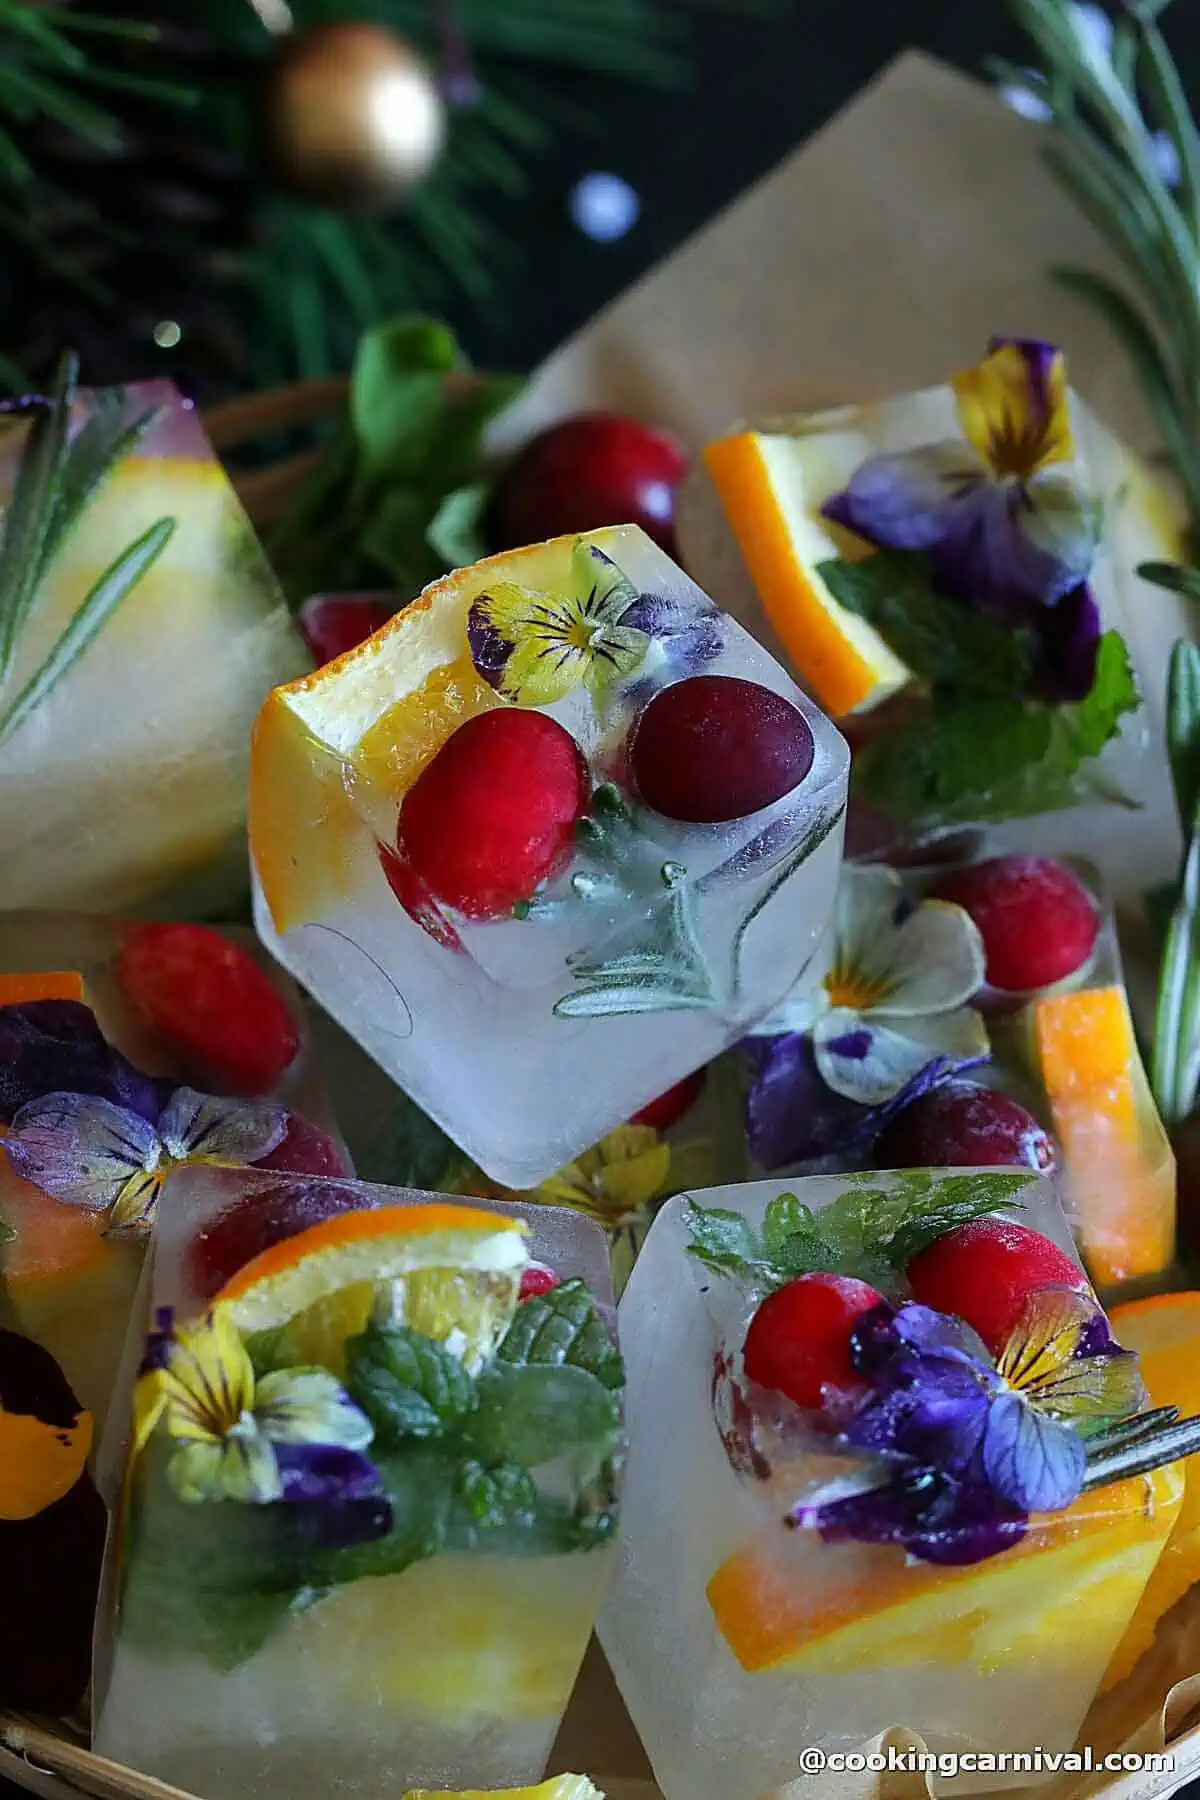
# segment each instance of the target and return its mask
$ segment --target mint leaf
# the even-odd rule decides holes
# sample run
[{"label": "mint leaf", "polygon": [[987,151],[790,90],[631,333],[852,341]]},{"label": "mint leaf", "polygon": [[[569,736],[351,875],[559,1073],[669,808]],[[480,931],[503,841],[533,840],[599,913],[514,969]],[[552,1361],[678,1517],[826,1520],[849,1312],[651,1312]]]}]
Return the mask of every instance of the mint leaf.
[{"label": "mint leaf", "polygon": [[473,481],[445,493],[426,531],[427,542],[438,559],[451,569],[467,567],[485,556],[487,548],[483,533],[483,518],[491,493],[490,485]]},{"label": "mint leaf", "polygon": [[459,1467],[455,1483],[456,1493],[475,1522],[488,1528],[531,1519],[536,1509],[538,1492],[528,1472],[515,1463],[502,1463],[490,1468],[474,1460],[467,1460]]},{"label": "mint leaf", "polygon": [[378,1444],[391,1447],[407,1438],[437,1438],[461,1425],[477,1403],[476,1383],[453,1353],[410,1327],[372,1328],[346,1343],[346,1384],[348,1392],[373,1423]]},{"label": "mint leaf", "polygon": [[615,1397],[593,1374],[564,1364],[520,1367],[496,1362],[478,1378],[478,1407],[469,1424],[470,1447],[482,1460],[492,1463],[511,1462],[529,1470],[563,1455],[594,1450],[598,1463],[612,1450],[620,1428],[620,1411]]},{"label": "mint leaf", "polygon": [[707,1267],[719,1273],[749,1275],[759,1269],[767,1258],[756,1233],[745,1218],[735,1212],[717,1208],[703,1208],[693,1201],[688,1201],[689,1252]]},{"label": "mint leaf", "polygon": [[967,692],[1014,696],[1027,692],[1034,660],[1028,636],[972,611],[966,604],[935,592],[930,559],[918,552],[882,552],[856,562],[834,559],[817,564],[817,571],[839,604],[874,627],[894,654],[918,677],[932,684]]},{"label": "mint leaf", "polygon": [[959,823],[1023,817],[1068,807],[1090,797],[1085,766],[1119,730],[1121,718],[1141,703],[1123,641],[1112,631],[1099,640],[1096,680],[1086,701],[1057,707],[979,694],[955,699],[939,694],[928,714],[892,730],[866,746],[854,759],[854,780],[860,797],[897,821]]},{"label": "mint leaf", "polygon": [[496,1353],[498,1360],[518,1367],[530,1365],[567,1365],[583,1369],[612,1391],[624,1387],[625,1373],[621,1355],[585,1282],[575,1277],[521,1303]]},{"label": "mint leaf", "polygon": [[247,1335],[244,1341],[256,1378],[260,1379],[271,1373],[295,1367],[299,1361],[289,1342],[287,1326],[283,1325]]},{"label": "mint leaf", "polygon": [[463,358],[451,329],[433,320],[417,316],[403,316],[364,334],[358,345],[351,380],[349,417],[367,474],[386,472],[399,481],[420,471],[426,440],[441,418],[445,375],[463,367]]},{"label": "mint leaf", "polygon": [[930,1179],[922,1172],[909,1171],[900,1176],[906,1196],[905,1209],[893,1218],[887,1252],[896,1267],[904,1267],[924,1248],[951,1229],[995,1213],[1023,1210],[1016,1197],[1036,1178],[1032,1172],[987,1172],[944,1178],[923,1192],[923,1185]]}]

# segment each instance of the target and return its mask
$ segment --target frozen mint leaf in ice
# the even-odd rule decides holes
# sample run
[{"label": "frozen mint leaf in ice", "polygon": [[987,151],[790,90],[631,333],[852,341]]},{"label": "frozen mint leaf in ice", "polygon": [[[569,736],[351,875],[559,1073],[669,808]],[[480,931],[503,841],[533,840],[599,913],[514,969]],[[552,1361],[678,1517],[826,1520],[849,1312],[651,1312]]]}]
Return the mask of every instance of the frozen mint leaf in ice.
[{"label": "frozen mint leaf in ice", "polygon": [[597,1378],[582,1369],[565,1365],[531,1365],[523,1368],[497,1361],[478,1380],[479,1405],[469,1424],[470,1446],[483,1460],[514,1463],[527,1469],[579,1452],[593,1452],[598,1463],[614,1448],[621,1420],[616,1398]]},{"label": "frozen mint leaf in ice", "polygon": [[564,1364],[582,1369],[597,1378],[606,1388],[614,1390],[624,1386],[625,1376],[621,1355],[598,1310],[595,1299],[583,1280],[575,1277],[523,1302],[497,1349],[497,1359],[516,1366]]},{"label": "frozen mint leaf in ice", "polygon": [[454,1354],[414,1329],[404,1326],[386,1329],[372,1327],[346,1344],[347,1389],[374,1426],[378,1443],[390,1447],[407,1438],[437,1438],[458,1427],[478,1402],[475,1382]]},{"label": "frozen mint leaf in ice", "polygon": [[460,1466],[456,1483],[457,1494],[471,1516],[480,1526],[493,1528],[512,1523],[526,1523],[532,1518],[537,1504],[537,1490],[527,1470],[514,1463],[502,1463],[489,1467],[475,1460],[467,1460]]}]

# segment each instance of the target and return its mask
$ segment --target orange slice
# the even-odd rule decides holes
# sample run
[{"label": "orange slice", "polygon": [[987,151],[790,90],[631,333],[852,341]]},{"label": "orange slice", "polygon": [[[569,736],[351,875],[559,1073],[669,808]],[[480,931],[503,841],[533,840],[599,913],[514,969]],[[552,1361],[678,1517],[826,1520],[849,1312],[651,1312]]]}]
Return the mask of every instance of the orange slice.
[{"label": "orange slice", "polygon": [[704,460],[765,611],[802,678],[826,709],[837,717],[874,706],[908,683],[910,672],[870,624],[840,606],[817,571],[819,562],[848,553],[863,555],[866,547],[839,540],[835,529],[820,518],[819,507],[841,483],[836,479],[822,479],[814,466],[822,440],[745,431],[706,446]]},{"label": "orange slice", "polygon": [[[706,1593],[722,1634],[744,1669],[826,1674],[916,1663],[972,1664],[984,1672],[1046,1656],[1057,1673],[1074,1660],[1102,1663],[1128,1624],[1180,1509],[1184,1482],[1175,1468],[1081,1497],[1065,1514],[1035,1519],[1022,1543],[983,1562],[956,1569],[908,1562],[893,1549],[781,1542],[782,1530],[776,1525],[720,1567]],[[1081,1635],[1077,1620],[1085,1606],[1089,1630]]]},{"label": "orange slice", "polygon": [[215,1299],[242,1333],[284,1330],[289,1353],[300,1363],[314,1362],[336,1370],[341,1367],[345,1340],[365,1330],[383,1290],[392,1288],[392,1316],[455,1349],[466,1363],[480,1363],[514,1314],[525,1263],[527,1228],[521,1220],[465,1206],[434,1202],[406,1207],[387,1207],[343,1212],[275,1245],[248,1263]]},{"label": "orange slice", "polygon": [[0,975],[0,1006],[17,1005],[47,1000],[84,1002],[84,985],[82,976],[79,972],[62,971],[45,973]]},{"label": "orange slice", "polygon": [[[1115,1307],[1110,1316],[1115,1337],[1124,1347],[1136,1351],[1152,1405],[1176,1406],[1185,1417],[1200,1414],[1200,1293],[1187,1292],[1155,1296]],[[1124,1677],[1152,1644],[1160,1618],[1200,1579],[1200,1466],[1193,1457],[1179,1464],[1185,1483],[1183,1501],[1173,1531],[1105,1677],[1106,1689]]]},{"label": "orange slice", "polygon": [[[260,712],[252,738],[249,823],[251,856],[276,930],[322,918],[362,880],[367,861],[375,858],[374,837],[391,843],[400,802],[409,785],[458,724],[486,708],[509,704],[476,674],[468,652],[467,619],[472,601],[499,581],[551,592],[569,582],[576,535],[493,556],[436,582],[364,642],[304,678],[272,691]],[[631,540],[643,537],[634,527],[617,527],[583,534],[619,562]]]},{"label": "orange slice", "polygon": [[1082,1254],[1092,1277],[1101,1288],[1166,1270],[1174,1258],[1176,1169],[1169,1140],[1154,1105],[1138,1051],[1125,991],[1119,984],[1095,989],[1046,995],[1032,1007],[1035,1054],[1050,1105],[1054,1129],[1064,1153],[1065,1178]]}]

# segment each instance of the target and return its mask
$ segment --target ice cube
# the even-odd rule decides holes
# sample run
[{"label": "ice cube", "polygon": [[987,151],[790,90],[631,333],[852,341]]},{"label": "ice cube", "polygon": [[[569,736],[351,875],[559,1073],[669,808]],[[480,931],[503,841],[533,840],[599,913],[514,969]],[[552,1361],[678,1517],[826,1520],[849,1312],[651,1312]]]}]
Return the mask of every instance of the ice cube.
[{"label": "ice cube", "polygon": [[[775,627],[800,678],[853,738],[896,744],[894,765],[908,797],[897,811],[899,786],[889,779],[873,796],[865,780],[857,786],[849,829],[854,840],[867,831],[881,843],[912,841],[940,828],[983,820],[1002,825],[1008,846],[1031,850],[1072,850],[1096,859],[1122,902],[1175,875],[1177,855],[1173,803],[1163,758],[1150,753],[1162,732],[1162,623],[1176,603],[1136,574],[1139,563],[1183,558],[1179,506],[1073,391],[1064,395],[1068,435],[1052,447],[1032,431],[1025,445],[1030,495],[1060,493],[1069,478],[1097,508],[1103,528],[1087,578],[1104,628],[1122,634],[1142,690],[1140,707],[1127,715],[1100,757],[1084,760],[1071,792],[1052,791],[1048,742],[1023,748],[1011,723],[1001,731],[1004,684],[996,681],[995,659],[980,650],[982,680],[967,693],[979,730],[966,729],[936,781],[917,793],[911,737],[888,739],[898,729],[909,731],[931,674],[948,693],[959,678],[927,661],[946,651],[936,627],[928,636],[918,685],[899,651],[918,640],[895,631],[913,604],[901,595],[892,618],[849,610],[833,593],[820,566],[833,559],[861,560],[875,543],[823,517],[822,509],[870,459],[955,444],[970,492],[983,465],[965,438],[969,421],[950,383],[878,402],[796,417],[767,419],[708,448],[708,477],[697,470],[680,500],[680,539],[687,566],[710,591],[728,590],[738,616],[754,617],[757,602]],[[1043,699],[1056,684],[1072,705],[1088,690],[1078,657],[1081,634],[1080,591],[1038,607],[1014,600],[990,610],[1008,625],[1046,632],[1054,681],[1028,692]],[[934,544],[932,516],[910,514],[915,488],[896,489],[892,528],[908,527],[906,550]],[[1124,810],[1119,833],[1106,827],[1104,805],[1121,796],[1141,810]],[[1001,448],[986,481],[1017,483]],[[992,787],[978,779],[989,753],[986,730],[995,731]],[[1017,431],[1029,418],[1015,389],[1010,394]],[[1011,779],[1022,755],[1030,766],[1025,787]]]},{"label": "ice cube", "polygon": [[[121,1110],[88,1120],[92,1158],[76,1172],[69,1200],[47,1170],[40,1181],[19,1175],[17,1156],[0,1150],[0,1317],[52,1351],[84,1404],[100,1422],[105,1415],[129,1321],[153,1206],[153,1191],[138,1179],[128,1193],[138,1197],[128,1217],[118,1194],[125,1179],[169,1166],[159,1135],[177,1089],[249,1101],[244,1121],[250,1135],[241,1147],[227,1136],[195,1150],[244,1154],[267,1165],[324,1174],[350,1171],[349,1156],[333,1124],[298,993],[249,931],[119,920],[92,914],[0,913],[0,1122],[11,1146],[22,1143],[22,1109],[51,1095],[93,1096]],[[78,1156],[81,1124],[72,1109],[40,1122],[40,1154],[56,1143],[62,1156]]]},{"label": "ice cube", "polygon": [[[1174,1520],[1183,1487],[1176,1469],[1097,1490],[1065,1512],[1036,1515],[1016,1546],[956,1568],[908,1557],[900,1546],[824,1540],[815,1530],[783,1523],[797,1502],[879,1484],[880,1465],[851,1457],[788,1401],[746,1381],[739,1352],[763,1286],[752,1276],[744,1286],[689,1255],[689,1200],[680,1196],[659,1212],[619,1307],[632,1450],[624,1496],[620,1573],[600,1613],[599,1637],[667,1800],[752,1800],[795,1779],[802,1749],[850,1750],[891,1725],[906,1724],[937,1751],[1069,1749]],[[862,1192],[866,1205],[884,1207],[904,1188],[929,1200],[961,1198],[962,1184],[1020,1173],[946,1170],[859,1178],[823,1177],[709,1190],[696,1200],[760,1231],[770,1202],[790,1192],[816,1216],[846,1192]],[[1071,1238],[1050,1184],[1029,1174],[1019,1196],[1022,1222],[1070,1253]],[[1088,1631],[1077,1630],[1078,1608],[1087,1604]]]},{"label": "ice cube", "polygon": [[845,744],[772,659],[634,526],[511,552],[445,578],[365,644],[311,680],[274,692],[257,724],[250,798],[258,928],[271,951],[489,1175],[509,1188],[531,1188],[736,1038],[794,981],[820,936],[837,876],[847,764]]},{"label": "ice cube", "polygon": [[[128,422],[157,407],[161,417],[131,455],[111,472],[56,555],[19,638],[4,702],[19,695],[89,591],[132,541],[165,516],[177,523],[167,546],[62,680],[0,747],[0,829],[6,849],[0,876],[0,907],[218,911],[246,889],[244,831],[249,728],[271,685],[301,675],[310,662],[232,486],[213,452],[194,407],[167,381],[81,395],[75,414],[80,427],[102,406],[120,405]],[[17,461],[10,430],[0,488],[9,493]]]},{"label": "ice cube", "polygon": [[[101,1753],[209,1800],[300,1800],[348,1784],[368,1792],[519,1786],[539,1780],[586,1645],[612,1556],[623,1376],[615,1347],[605,1239],[598,1226],[560,1209],[469,1205],[410,1190],[196,1169],[173,1176],[163,1202],[126,1378],[131,1384],[144,1347],[144,1326],[186,1328],[226,1281],[222,1312],[254,1360],[255,1377],[238,1395],[274,1450],[265,1375],[295,1361],[333,1371],[376,1428],[358,1437],[358,1498],[291,1496],[265,1503],[176,1497],[182,1447],[163,1418],[132,1465],[122,1541],[96,1667],[96,1744]],[[238,1263],[262,1245],[264,1216],[275,1223],[276,1300]],[[101,1481],[125,1460],[127,1413],[111,1425]],[[518,1304],[518,1285],[533,1264],[552,1289]]]}]

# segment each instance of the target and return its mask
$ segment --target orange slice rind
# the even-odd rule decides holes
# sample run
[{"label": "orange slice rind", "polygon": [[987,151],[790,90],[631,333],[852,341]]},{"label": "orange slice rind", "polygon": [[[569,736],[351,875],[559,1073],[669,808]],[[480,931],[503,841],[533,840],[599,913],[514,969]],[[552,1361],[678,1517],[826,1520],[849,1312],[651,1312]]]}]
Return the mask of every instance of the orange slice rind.
[{"label": "orange slice rind", "polygon": [[82,974],[74,971],[0,975],[0,1006],[20,1005],[43,1001],[70,1001],[84,1003],[85,991]]}]

